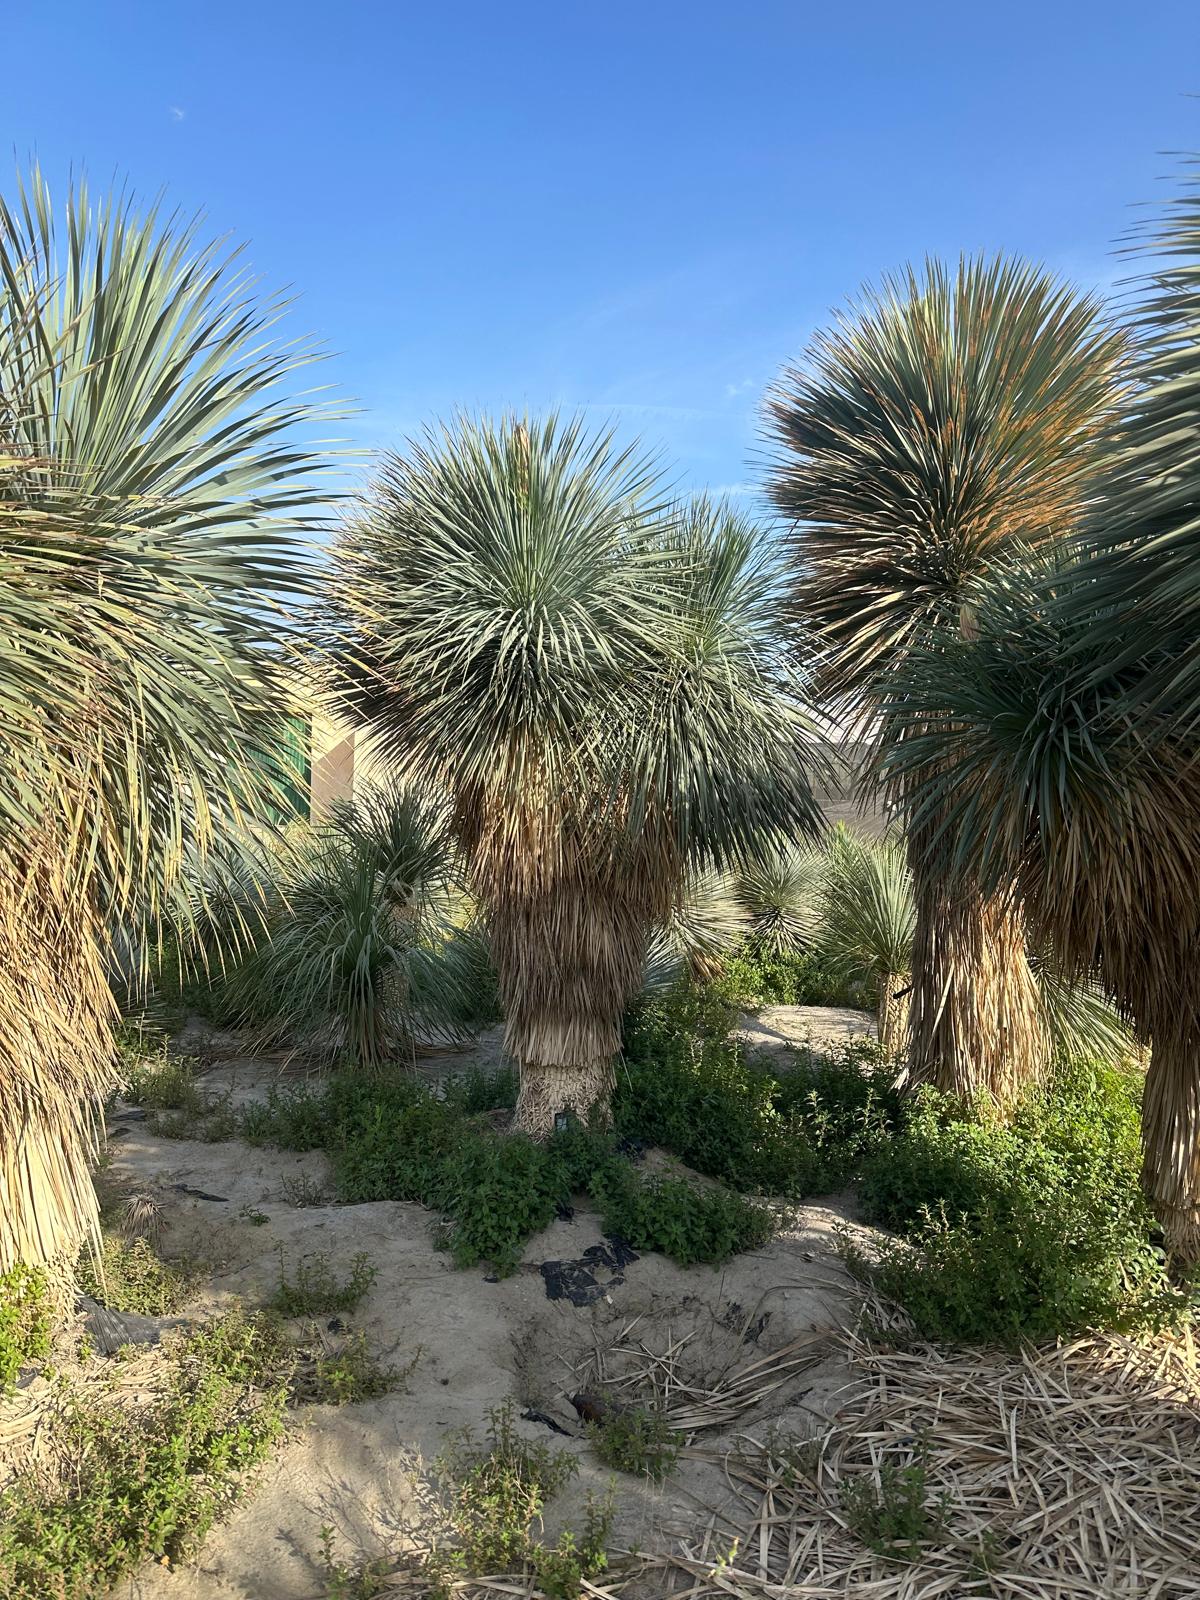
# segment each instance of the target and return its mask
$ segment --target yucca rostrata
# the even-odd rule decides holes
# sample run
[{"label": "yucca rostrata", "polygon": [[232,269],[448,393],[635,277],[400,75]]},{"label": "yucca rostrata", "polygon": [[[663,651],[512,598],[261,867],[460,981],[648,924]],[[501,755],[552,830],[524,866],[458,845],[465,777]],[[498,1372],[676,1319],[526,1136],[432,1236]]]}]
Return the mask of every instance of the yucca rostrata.
[{"label": "yucca rostrata", "polygon": [[578,423],[460,420],[391,456],[336,546],[326,641],[333,691],[401,777],[416,777],[448,793],[452,823],[498,975],[508,1048],[521,1067],[518,1126],[544,1134],[560,1113],[606,1108],[625,1006],[641,985],[649,937],[668,919],[688,869],[724,863],[752,850],[774,830],[803,831],[816,824],[808,779],[815,744],[790,674],[770,555],[753,527],[720,505],[667,505],[645,460]]},{"label": "yucca rostrata", "polygon": [[[973,588],[1015,552],[1061,539],[1078,523],[1092,490],[1100,443],[1118,387],[1123,343],[1094,300],[1023,264],[1001,260],[906,272],[815,339],[800,365],[784,372],[767,399],[776,450],[769,486],[776,505],[791,521],[793,603],[823,654],[821,681],[828,701],[884,748],[898,735],[888,713],[890,681],[911,652],[969,631]],[[956,1093],[988,1090],[1000,1101],[1041,1067],[1048,1042],[1027,953],[1022,907],[1007,885],[993,895],[963,874],[951,880],[928,868],[925,830],[937,836],[941,823],[925,809],[915,822],[911,795],[902,789],[897,798],[907,820],[916,907],[910,1016],[910,1074]]]},{"label": "yucca rostrata", "polygon": [[98,1220],[88,1164],[99,1101],[113,1083],[111,945],[123,926],[157,913],[180,888],[180,865],[253,817],[271,784],[260,759],[280,692],[273,683],[284,643],[277,603],[306,584],[297,532],[312,516],[314,455],[294,431],[314,415],[311,401],[287,398],[289,380],[306,353],[266,342],[279,305],[260,304],[227,250],[201,241],[193,226],[114,198],[92,199],[80,184],[58,208],[36,172],[0,213],[0,958],[0,1262],[68,1263]]},{"label": "yucca rostrata", "polygon": [[930,848],[933,871],[962,867],[995,883],[1012,881],[1049,942],[1079,971],[1093,971],[1151,1049],[1143,1105],[1144,1183],[1176,1260],[1190,1267],[1200,1260],[1200,418],[1200,185],[1192,177],[1144,235],[1154,265],[1132,319],[1136,382],[1113,430],[1110,463],[1085,530],[1064,561],[1026,565],[992,586],[969,637],[948,653],[913,661],[909,700],[937,708],[936,722],[899,742],[893,758],[905,781],[924,794],[927,813],[948,816],[951,826]]}]

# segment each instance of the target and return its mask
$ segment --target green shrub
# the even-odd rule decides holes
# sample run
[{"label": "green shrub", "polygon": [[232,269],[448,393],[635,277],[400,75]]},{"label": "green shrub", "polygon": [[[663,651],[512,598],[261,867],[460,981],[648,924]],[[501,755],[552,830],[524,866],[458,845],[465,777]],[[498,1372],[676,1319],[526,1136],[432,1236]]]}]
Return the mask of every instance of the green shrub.
[{"label": "green shrub", "polygon": [[847,1182],[864,1156],[886,1138],[901,1116],[901,1100],[893,1087],[894,1071],[883,1062],[875,1044],[854,1042],[822,1056],[804,1050],[779,1069],[746,1058],[745,1051],[721,1035],[687,1032],[688,1024],[722,1025],[721,1014],[704,1018],[704,1000],[682,993],[642,1012],[627,1032],[626,1068],[619,1073],[613,1113],[622,1136],[667,1148],[692,1168],[742,1189],[796,1199],[831,1190]]},{"label": "green shrub", "polygon": [[0,1275],[0,1396],[10,1391],[24,1366],[49,1355],[52,1326],[50,1305],[44,1274],[18,1263]]},{"label": "green shrub", "polygon": [[804,1051],[775,1079],[774,1102],[778,1113],[804,1138],[820,1158],[819,1186],[827,1192],[848,1182],[872,1153],[883,1148],[908,1117],[908,1106],[895,1085],[896,1072],[874,1041],[854,1041],[819,1052]]},{"label": "green shrub", "polygon": [[922,1552],[922,1548],[941,1539],[944,1533],[947,1508],[945,1498],[931,1504],[928,1495],[925,1466],[918,1458],[904,1468],[886,1462],[878,1467],[878,1484],[871,1474],[843,1481],[840,1490],[841,1507],[849,1528],[876,1554],[894,1560],[915,1560]]},{"label": "green shrub", "polygon": [[716,1265],[740,1251],[761,1247],[772,1235],[776,1226],[769,1210],[720,1185],[709,1186],[681,1177],[643,1177],[627,1166],[607,1171],[592,1189],[601,1209],[604,1231],[618,1235],[637,1250],[658,1250],[684,1267],[702,1262]]},{"label": "green shrub", "polygon": [[693,1169],[745,1189],[798,1198],[821,1187],[821,1161],[800,1127],[779,1112],[775,1102],[776,1081],[767,1074],[750,1069],[734,1047],[706,1045],[691,1059],[680,1048],[667,1047],[655,1061],[631,1061],[619,1079],[613,1114],[621,1135],[668,1149]]},{"label": "green shrub", "polygon": [[1140,1189],[1138,1082],[1130,1075],[1114,1069],[1076,1064],[1060,1069],[1045,1087],[1027,1095],[1007,1128],[968,1114],[932,1093],[923,1093],[904,1131],[865,1165],[862,1190],[867,1216],[904,1235],[886,1243],[873,1266],[851,1252],[852,1261],[907,1310],[922,1335],[968,1341],[1012,1341],[1018,1338],[1067,1337],[1092,1328],[1127,1330],[1165,1325],[1184,1313],[1187,1297],[1169,1283],[1160,1251],[1151,1243],[1155,1223]]},{"label": "green shrub", "polygon": [[163,1261],[144,1238],[129,1240],[105,1239],[99,1263],[86,1248],[77,1263],[76,1277],[79,1288],[99,1304],[116,1312],[126,1312],[152,1316],[165,1316],[177,1311],[187,1300],[194,1286],[194,1276],[182,1267]]},{"label": "green shrub", "polygon": [[281,1264],[280,1282],[270,1302],[270,1309],[285,1318],[355,1311],[370,1290],[379,1272],[365,1253],[359,1252],[352,1259],[349,1277],[343,1280],[337,1277],[328,1257],[320,1253],[308,1253],[300,1258],[290,1277]]},{"label": "green shrub", "polygon": [[767,1005],[850,1006],[863,1005],[861,987],[847,978],[830,956],[818,949],[791,954],[776,954],[748,940],[728,957],[714,986],[718,994],[740,1010],[754,1010]]},{"label": "green shrub", "polygon": [[465,1073],[448,1079],[443,1085],[443,1102],[464,1116],[515,1107],[519,1088],[519,1075],[515,1067],[505,1065],[492,1068],[473,1067]]},{"label": "green shrub", "polygon": [[263,1458],[281,1429],[286,1394],[282,1382],[263,1390],[257,1340],[243,1314],[237,1313],[172,1346],[170,1377],[164,1394],[135,1409],[105,1397],[79,1396],[63,1410],[57,1446],[75,1466],[60,1485],[34,1475],[16,1481],[0,1497],[0,1592],[11,1600],[92,1600],[151,1557],[171,1563],[191,1551],[240,1494],[247,1471]]},{"label": "green shrub", "polygon": [[717,1261],[759,1239],[770,1217],[731,1194],[679,1184],[664,1195],[653,1181],[640,1202],[636,1197],[644,1182],[617,1151],[613,1134],[575,1124],[543,1143],[493,1129],[482,1116],[465,1113],[462,1101],[476,1105],[503,1092],[503,1079],[491,1074],[445,1100],[416,1079],[365,1080],[344,1075],[334,1079],[320,1096],[308,1090],[295,1097],[280,1096],[252,1111],[255,1137],[308,1149],[321,1142],[331,1149],[338,1197],[350,1203],[385,1200],[415,1201],[443,1213],[441,1239],[460,1266],[487,1262],[501,1275],[515,1270],[528,1239],[548,1225],[576,1192],[592,1192],[601,1202],[607,1225],[627,1236],[632,1228],[641,1242],[636,1248],[658,1249],[679,1259]]},{"label": "green shrub", "polygon": [[439,1199],[450,1220],[446,1240],[457,1265],[467,1267],[482,1261],[490,1262],[499,1274],[514,1271],[526,1241],[547,1226],[568,1197],[561,1170],[547,1147],[520,1136],[475,1135],[464,1140],[447,1164]]},{"label": "green shrub", "polygon": [[660,1413],[649,1408],[637,1406],[615,1410],[601,1422],[589,1424],[588,1434],[600,1459],[613,1469],[662,1483],[673,1469],[678,1458],[681,1440]]},{"label": "green shrub", "polygon": [[612,1520],[612,1498],[598,1505],[590,1500],[581,1536],[566,1529],[555,1546],[545,1546],[532,1530],[540,1530],[544,1508],[577,1471],[577,1460],[544,1444],[525,1441],[516,1432],[511,1400],[489,1413],[485,1443],[479,1445],[468,1432],[454,1439],[435,1465],[446,1502],[448,1517],[457,1541],[456,1548],[431,1560],[432,1595],[450,1593],[454,1578],[500,1573],[529,1574],[544,1592],[558,1600],[577,1600],[583,1579],[600,1573],[607,1564],[605,1548]]},{"label": "green shrub", "polygon": [[333,1132],[342,1142],[334,1157],[335,1180],[341,1197],[351,1203],[379,1200],[408,1200],[438,1207],[445,1192],[447,1174],[468,1130],[463,1120],[427,1093],[406,1104],[388,1095]]}]

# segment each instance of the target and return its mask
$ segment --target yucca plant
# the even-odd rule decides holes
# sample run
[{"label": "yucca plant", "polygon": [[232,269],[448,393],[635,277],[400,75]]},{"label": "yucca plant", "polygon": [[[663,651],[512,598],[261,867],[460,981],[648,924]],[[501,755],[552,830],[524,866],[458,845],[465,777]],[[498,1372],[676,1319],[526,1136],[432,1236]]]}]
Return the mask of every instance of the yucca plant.
[{"label": "yucca plant", "polygon": [[509,420],[460,420],[393,455],[336,544],[325,631],[332,686],[342,710],[366,729],[399,775],[435,784],[449,795],[451,823],[496,969],[509,1049],[521,1068],[518,1126],[544,1134],[562,1111],[584,1115],[607,1102],[624,1006],[640,988],[651,930],[668,920],[688,869],[723,864],[775,829],[802,832],[816,824],[807,775],[812,737],[779,649],[777,587],[767,547],[752,528],[722,506],[664,504],[654,470],[638,454],[574,422]]},{"label": "yucca plant", "polygon": [[940,709],[939,719],[896,746],[891,761],[952,826],[930,844],[933,863],[1017,883],[1056,958],[1096,977],[1152,1049],[1143,1104],[1144,1183],[1177,1260],[1190,1265],[1200,1260],[1200,863],[1198,632],[1200,601],[1196,514],[1200,497],[1200,188],[1193,179],[1149,230],[1145,242],[1155,262],[1133,319],[1138,380],[1113,438],[1113,464],[1073,562],[1017,570],[992,586],[971,639],[960,641],[949,656],[913,660],[909,692]]},{"label": "yucca plant", "polygon": [[653,931],[647,953],[644,988],[653,991],[664,990],[685,977],[701,983],[719,977],[726,958],[737,946],[748,931],[747,920],[728,874],[711,869],[687,874],[663,925]]},{"label": "yucca plant", "polygon": [[[268,862],[261,882],[250,886],[246,905],[238,907],[236,925],[252,927],[260,903],[264,908],[261,933],[230,975],[226,1003],[266,1041],[287,1038],[314,1054],[339,1059],[371,1071],[412,1061],[417,1036],[461,1035],[460,1017],[471,996],[458,993],[468,974],[458,946],[469,934],[455,924],[456,876],[442,804],[404,791],[377,790],[336,806],[327,820],[282,842]],[[228,948],[236,943],[237,926],[219,941]]]},{"label": "yucca plant", "polygon": [[826,852],[823,844],[814,842],[777,848],[759,861],[748,864],[735,878],[732,890],[747,922],[750,936],[758,947],[774,957],[798,955],[813,945],[822,929]]},{"label": "yucca plant", "polygon": [[[812,344],[802,365],[784,373],[768,398],[777,452],[769,483],[776,506],[793,521],[794,602],[822,649],[821,680],[833,709],[855,721],[881,750],[897,738],[888,686],[911,652],[970,632],[974,586],[1015,551],[1058,541],[1077,523],[1088,501],[1101,440],[1120,381],[1122,342],[1094,300],[1019,262],[962,261],[954,271],[935,263],[891,281]],[[928,839],[940,835],[942,821],[925,808],[917,826],[911,795],[902,787],[896,799],[907,819],[916,904],[911,1003],[910,1073],[957,1094],[988,1090],[1000,1101],[1041,1068],[1049,1049],[1027,953],[1022,907],[1007,885],[990,894],[963,873],[950,881],[929,867]]]},{"label": "yucca plant", "polygon": [[314,520],[316,451],[296,431],[315,417],[313,401],[294,395],[293,376],[311,358],[303,348],[270,342],[281,303],[261,300],[226,248],[204,242],[193,225],[115,197],[92,199],[82,183],[58,207],[36,171],[0,211],[0,735],[0,1060],[0,1268],[17,1259],[56,1266],[72,1260],[98,1219],[88,1168],[96,1109],[114,1079],[110,947],[119,928],[168,906],[181,886],[181,865],[262,811],[270,787],[260,754],[273,740],[283,636],[279,603],[304,593],[307,581],[300,536]]},{"label": "yucca plant", "polygon": [[901,1054],[907,1046],[908,990],[910,986],[915,919],[912,877],[901,839],[870,840],[840,828],[832,834],[827,847],[823,880],[823,944],[834,964],[852,978],[865,981],[876,995],[878,1040],[888,1054]]}]

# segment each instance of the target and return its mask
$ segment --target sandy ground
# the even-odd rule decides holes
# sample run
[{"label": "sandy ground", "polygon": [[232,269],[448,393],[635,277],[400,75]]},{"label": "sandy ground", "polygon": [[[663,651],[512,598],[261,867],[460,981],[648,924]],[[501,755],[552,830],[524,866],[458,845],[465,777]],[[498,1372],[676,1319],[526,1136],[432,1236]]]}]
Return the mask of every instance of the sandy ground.
[{"label": "sandy ground", "polygon": [[818,1050],[856,1040],[874,1040],[877,1036],[874,1015],[853,1008],[833,1007],[771,1006],[741,1017],[735,1035],[752,1051],[780,1055],[806,1046]]},{"label": "sandy ground", "polygon": [[[295,1414],[288,1441],[268,1461],[250,1498],[209,1535],[196,1561],[177,1573],[151,1569],[117,1592],[147,1600],[304,1600],[324,1594],[318,1555],[321,1528],[332,1526],[343,1558],[394,1550],[429,1522],[429,1467],[449,1436],[468,1427],[481,1432],[488,1410],[507,1399],[554,1420],[569,1436],[555,1435],[543,1420],[520,1421],[520,1430],[579,1456],[580,1474],[554,1503],[547,1527],[577,1520],[588,1490],[603,1493],[612,1475],[594,1458],[568,1396],[595,1377],[595,1361],[606,1358],[610,1377],[624,1368],[611,1348],[622,1341],[660,1355],[685,1337],[676,1378],[709,1389],[800,1338],[812,1341],[812,1362],[728,1423],[700,1432],[661,1491],[625,1475],[618,1480],[615,1546],[650,1548],[705,1519],[727,1492],[718,1458],[745,1431],[760,1438],[771,1427],[807,1438],[847,1374],[815,1335],[842,1319],[855,1291],[833,1250],[833,1228],[849,1214],[841,1196],[803,1209],[792,1226],[763,1248],[716,1269],[681,1269],[658,1255],[645,1255],[615,1272],[598,1272],[600,1297],[585,1307],[549,1297],[543,1263],[576,1261],[602,1240],[596,1217],[582,1210],[531,1240],[518,1273],[497,1283],[481,1270],[459,1272],[433,1244],[431,1213],[409,1203],[295,1205],[329,1183],[325,1156],[253,1149],[238,1142],[204,1144],[161,1139],[135,1118],[111,1144],[114,1178],[154,1194],[164,1208],[163,1250],[203,1261],[207,1279],[194,1309],[205,1312],[269,1297],[286,1267],[307,1252],[325,1252],[342,1275],[357,1252],[366,1252],[379,1274],[364,1303],[342,1323],[362,1332],[381,1361],[401,1367],[416,1362],[406,1388],[383,1398],[340,1408],[310,1407]],[[238,1056],[236,1039],[203,1040],[207,1086],[241,1102],[305,1075],[299,1063]],[[817,1008],[773,1008],[754,1019],[750,1041],[767,1047],[861,1032],[871,1019]],[[465,1063],[436,1057],[422,1066],[437,1073]],[[344,1333],[320,1323],[316,1332],[333,1347]],[[480,1054],[494,1057],[498,1040],[484,1038]]]}]

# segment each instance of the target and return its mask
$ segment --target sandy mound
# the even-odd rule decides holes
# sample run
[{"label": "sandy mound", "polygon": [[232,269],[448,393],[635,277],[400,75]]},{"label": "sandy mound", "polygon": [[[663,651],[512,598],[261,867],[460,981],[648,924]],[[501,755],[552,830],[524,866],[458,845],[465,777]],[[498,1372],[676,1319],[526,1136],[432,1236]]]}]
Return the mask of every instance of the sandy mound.
[{"label": "sandy mound", "polygon": [[[432,1241],[434,1217],[416,1204],[319,1204],[330,1177],[325,1156],[162,1139],[135,1117],[113,1144],[113,1176],[154,1195],[164,1207],[163,1251],[195,1258],[207,1268],[198,1313],[269,1297],[286,1268],[307,1252],[324,1252],[343,1276],[356,1252],[367,1253],[379,1274],[366,1300],[347,1322],[387,1365],[415,1365],[405,1390],[361,1404],[302,1410],[290,1439],[268,1462],[251,1497],[209,1536],[196,1562],[178,1573],[147,1571],[127,1592],[157,1600],[298,1600],[320,1594],[319,1531],[332,1525],[344,1556],[392,1551],[428,1522],[428,1468],[450,1435],[468,1427],[481,1433],[488,1410],[511,1396],[520,1412],[539,1413],[519,1428],[580,1456],[580,1474],[553,1505],[548,1525],[576,1521],[588,1490],[603,1493],[611,1476],[593,1454],[567,1396],[590,1382],[665,1405],[694,1442],[661,1490],[624,1475],[618,1480],[615,1546],[654,1548],[729,1496],[719,1459],[745,1428],[811,1435],[846,1371],[822,1332],[837,1322],[853,1288],[831,1245],[837,1205],[806,1207],[789,1231],[719,1269],[680,1269],[662,1257],[613,1254],[594,1216],[583,1210],[531,1240],[518,1273],[502,1281],[454,1268]],[[271,1084],[305,1075],[298,1063],[230,1055],[212,1065],[204,1084],[238,1102],[264,1095]]]}]

